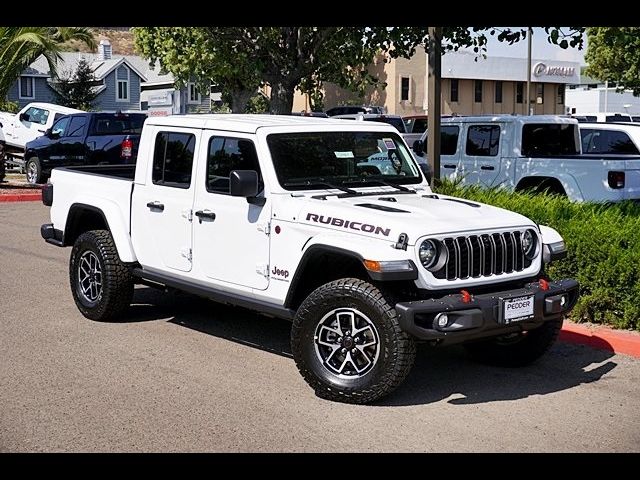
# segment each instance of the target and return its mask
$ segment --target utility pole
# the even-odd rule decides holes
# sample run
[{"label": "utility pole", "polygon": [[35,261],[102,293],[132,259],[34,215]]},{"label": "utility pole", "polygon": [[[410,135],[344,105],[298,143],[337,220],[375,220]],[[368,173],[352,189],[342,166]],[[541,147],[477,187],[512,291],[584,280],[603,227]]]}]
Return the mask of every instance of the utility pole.
[{"label": "utility pole", "polygon": [[532,69],[532,39],[533,31],[532,27],[528,27],[527,39],[528,41],[527,69],[527,75],[526,98],[527,114],[532,116],[533,112],[533,108],[531,105],[531,98],[530,94]]},{"label": "utility pole", "polygon": [[435,185],[435,180],[440,178],[440,143],[441,137],[440,133],[441,115],[441,83],[442,27],[428,27],[428,91],[427,112],[428,116],[427,125],[428,132],[427,149],[427,155],[428,161],[432,168],[432,176],[431,187]]}]

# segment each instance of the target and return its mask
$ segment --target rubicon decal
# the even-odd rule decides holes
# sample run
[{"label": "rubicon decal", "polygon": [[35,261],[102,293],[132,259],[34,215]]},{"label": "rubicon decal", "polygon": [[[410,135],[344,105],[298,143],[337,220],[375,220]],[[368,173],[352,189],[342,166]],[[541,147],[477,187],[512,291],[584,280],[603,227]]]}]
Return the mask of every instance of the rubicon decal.
[{"label": "rubicon decal", "polygon": [[390,228],[385,228],[365,223],[333,217],[326,217],[322,215],[318,215],[313,213],[308,213],[306,219],[308,221],[330,225],[369,233],[373,233],[379,235],[389,236],[390,232]]}]

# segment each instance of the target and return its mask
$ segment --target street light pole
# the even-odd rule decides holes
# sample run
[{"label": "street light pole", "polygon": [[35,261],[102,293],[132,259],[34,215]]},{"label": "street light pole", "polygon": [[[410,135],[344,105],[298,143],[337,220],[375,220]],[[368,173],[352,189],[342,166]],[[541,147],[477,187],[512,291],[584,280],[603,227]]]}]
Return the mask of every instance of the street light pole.
[{"label": "street light pole", "polygon": [[432,168],[432,176],[431,187],[435,185],[435,180],[440,178],[440,134],[441,112],[441,61],[442,49],[441,45],[442,35],[442,27],[428,27],[428,76],[427,129],[428,133],[427,142],[427,159]]},{"label": "street light pole", "polygon": [[533,108],[531,105],[531,98],[530,94],[532,69],[531,67],[532,61],[532,38],[533,32],[532,27],[528,27],[528,31],[527,35],[528,43],[527,68],[527,75],[526,98],[527,114],[532,115]]}]

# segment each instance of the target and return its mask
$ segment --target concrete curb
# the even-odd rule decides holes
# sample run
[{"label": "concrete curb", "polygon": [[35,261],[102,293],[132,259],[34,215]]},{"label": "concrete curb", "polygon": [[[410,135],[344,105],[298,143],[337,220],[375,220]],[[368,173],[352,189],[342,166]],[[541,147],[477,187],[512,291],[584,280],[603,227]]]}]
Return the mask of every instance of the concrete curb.
[{"label": "concrete curb", "polygon": [[34,201],[42,201],[42,192],[36,193],[11,194],[0,195],[0,203],[7,202],[11,202]]},{"label": "concrete curb", "polygon": [[570,343],[586,345],[593,348],[605,350],[613,352],[617,354],[625,354],[636,358],[640,358],[640,333],[616,330],[604,326],[592,327],[565,321],[559,337],[560,341]]}]

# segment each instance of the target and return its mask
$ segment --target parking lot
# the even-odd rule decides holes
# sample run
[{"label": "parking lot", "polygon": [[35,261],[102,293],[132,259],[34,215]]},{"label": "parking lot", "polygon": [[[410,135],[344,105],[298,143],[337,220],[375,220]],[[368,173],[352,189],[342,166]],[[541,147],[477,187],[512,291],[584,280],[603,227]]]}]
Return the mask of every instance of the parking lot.
[{"label": "parking lot", "polygon": [[325,452],[378,451],[471,452],[479,451],[618,452],[640,450],[640,360],[578,345],[559,344],[536,365],[522,369],[501,369],[473,364],[461,349],[432,351],[422,348],[409,379],[393,394],[374,406],[345,405],[317,399],[298,373],[289,351],[289,323],[182,294],[166,294],[146,288],[138,288],[130,314],[119,323],[98,323],[83,318],[73,303],[68,284],[68,250],[46,245],[39,235],[39,225],[48,221],[48,209],[36,201],[0,205],[0,451],[321,451]]}]

